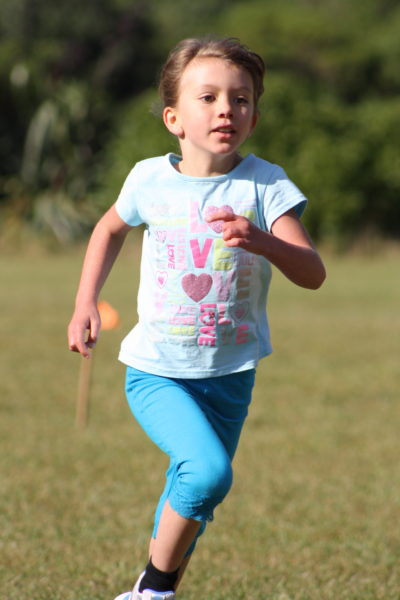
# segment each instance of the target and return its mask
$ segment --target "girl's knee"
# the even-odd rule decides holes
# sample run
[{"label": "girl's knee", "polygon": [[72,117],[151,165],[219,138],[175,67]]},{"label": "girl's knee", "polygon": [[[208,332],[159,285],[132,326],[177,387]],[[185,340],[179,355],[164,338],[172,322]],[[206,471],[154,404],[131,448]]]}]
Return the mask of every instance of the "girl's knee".
[{"label": "girl's knee", "polygon": [[215,504],[221,502],[231,488],[233,477],[231,464],[228,457],[213,457],[213,460],[198,461],[195,471],[193,470],[190,484],[192,489],[192,493],[198,497],[203,498],[208,501],[215,499]]}]

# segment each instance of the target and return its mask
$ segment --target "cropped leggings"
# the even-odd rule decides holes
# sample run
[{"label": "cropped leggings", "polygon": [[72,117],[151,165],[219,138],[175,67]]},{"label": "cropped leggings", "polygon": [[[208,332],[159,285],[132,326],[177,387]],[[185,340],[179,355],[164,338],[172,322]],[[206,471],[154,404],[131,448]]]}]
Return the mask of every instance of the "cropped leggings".
[{"label": "cropped leggings", "polygon": [[[140,425],[154,443],[169,456],[170,461],[166,476],[166,484],[156,509],[153,536],[156,537],[158,525],[164,504],[167,499],[174,510],[183,517],[202,521],[198,536],[203,532],[207,521],[212,521],[214,508],[224,499],[232,484],[232,471],[231,462],[237,446],[244,421],[247,415],[255,378],[255,369],[227,375],[203,379],[176,379],[154,375],[128,367],[126,374],[126,394],[131,411]],[[186,554],[191,554],[195,545],[195,540]]]}]

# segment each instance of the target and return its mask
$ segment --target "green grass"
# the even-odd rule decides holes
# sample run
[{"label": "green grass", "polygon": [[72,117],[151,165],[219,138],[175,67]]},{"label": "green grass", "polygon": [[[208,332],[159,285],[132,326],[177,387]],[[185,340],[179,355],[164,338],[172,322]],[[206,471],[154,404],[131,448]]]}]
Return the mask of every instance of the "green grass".
[{"label": "green grass", "polygon": [[[252,409],[236,456],[234,487],[199,544],[180,593],[181,600],[244,600],[398,600],[400,596],[400,472],[399,467],[400,393],[400,300],[399,254],[328,259],[328,281],[318,293],[297,289],[276,272],[270,297],[270,316],[275,353],[260,364]],[[83,254],[10,256],[0,259],[1,300],[0,323],[1,346],[0,381],[1,494],[0,505],[0,589],[5,600],[108,600],[128,589],[145,562],[153,509],[163,482],[165,459],[147,440],[130,415],[123,394],[123,367],[116,359],[120,340],[134,319],[137,269],[131,255],[138,251],[131,243],[122,255],[102,295],[121,312],[122,326],[118,331],[104,332],[94,358],[90,426],[83,432],[73,426],[80,359],[67,351],[65,329],[71,312]]]}]

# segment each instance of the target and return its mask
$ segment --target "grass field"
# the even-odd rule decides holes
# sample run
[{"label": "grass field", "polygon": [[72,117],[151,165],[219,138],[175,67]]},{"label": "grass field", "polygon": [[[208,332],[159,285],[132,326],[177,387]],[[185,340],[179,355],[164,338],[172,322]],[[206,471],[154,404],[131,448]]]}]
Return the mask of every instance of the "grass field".
[{"label": "grass field", "polygon": [[[297,289],[276,272],[270,297],[270,316],[275,353],[260,364],[252,408],[235,461],[235,484],[227,500],[216,512],[216,518],[200,542],[179,596],[183,600],[337,600],[400,600],[400,472],[399,468],[400,394],[400,303],[399,252],[382,256],[327,259],[328,281],[318,293]],[[65,330],[71,311],[83,253],[47,256],[36,254],[0,258],[1,303],[0,320],[1,349],[0,380],[1,491],[0,508],[0,590],[4,600],[108,600],[128,589],[145,562],[153,509],[163,482],[165,458],[149,443],[130,415],[123,395],[123,367],[116,359],[120,339],[133,323],[136,293],[135,243],[125,249],[102,296],[119,309],[123,323],[118,331],[104,332],[94,358],[90,424],[84,432],[73,427],[80,358],[67,351]]]}]

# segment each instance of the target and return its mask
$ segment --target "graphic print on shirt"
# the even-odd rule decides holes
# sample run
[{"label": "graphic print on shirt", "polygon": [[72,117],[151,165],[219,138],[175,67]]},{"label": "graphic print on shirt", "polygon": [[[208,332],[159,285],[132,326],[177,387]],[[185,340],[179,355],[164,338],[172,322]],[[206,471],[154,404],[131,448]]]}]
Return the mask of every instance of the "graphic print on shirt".
[{"label": "graphic print on shirt", "polygon": [[[233,214],[234,212],[231,206],[225,205],[219,207],[211,205],[205,209],[204,216],[206,220],[218,211],[223,210]],[[215,232],[218,233],[222,232],[223,228],[224,220],[217,220],[206,224]]]},{"label": "graphic print on shirt", "polygon": [[[201,210],[197,202],[191,199],[186,224],[184,218],[169,208],[152,215],[152,231],[154,255],[156,260],[155,283],[155,297],[152,334],[152,339],[187,345],[213,347],[217,345],[243,344],[253,339],[247,317],[251,317],[250,290],[253,268],[258,258],[242,249],[226,247],[222,238],[223,220],[208,223],[206,219],[220,209],[245,216],[254,222],[256,218],[256,200],[245,201],[234,208],[227,204],[220,206],[210,205]],[[164,335],[160,330],[160,326],[164,328]]]},{"label": "graphic print on shirt", "polygon": [[182,279],[182,287],[186,294],[190,298],[196,302],[200,302],[209,292],[212,286],[213,282],[211,275],[203,273],[199,275],[193,273],[189,273],[184,275]]}]

